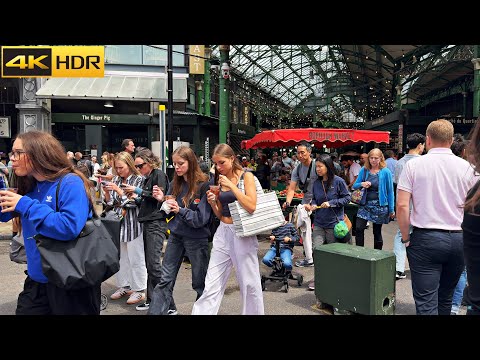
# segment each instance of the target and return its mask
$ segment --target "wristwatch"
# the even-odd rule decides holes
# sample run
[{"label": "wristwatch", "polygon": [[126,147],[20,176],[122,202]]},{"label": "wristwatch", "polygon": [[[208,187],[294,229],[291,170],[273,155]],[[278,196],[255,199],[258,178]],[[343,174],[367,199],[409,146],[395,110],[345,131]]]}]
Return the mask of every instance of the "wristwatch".
[{"label": "wristwatch", "polygon": [[410,242],[410,239],[406,239],[406,240],[402,238],[401,241],[403,244]]}]

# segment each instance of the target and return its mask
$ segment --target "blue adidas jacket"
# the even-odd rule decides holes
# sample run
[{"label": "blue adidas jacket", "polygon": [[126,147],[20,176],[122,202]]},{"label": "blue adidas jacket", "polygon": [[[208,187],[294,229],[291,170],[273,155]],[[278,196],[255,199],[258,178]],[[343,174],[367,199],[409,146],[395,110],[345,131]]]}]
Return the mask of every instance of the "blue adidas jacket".
[{"label": "blue adidas jacket", "polygon": [[[58,203],[59,211],[55,213],[56,199],[56,189],[59,179],[52,182],[46,181],[38,182],[32,191],[23,196],[16,205],[15,212],[20,214],[27,258],[27,267],[28,275],[35,281],[42,283],[48,283],[47,279],[42,272],[40,255],[33,235],[39,234],[59,240],[66,241],[75,239],[83,228],[87,219],[92,216],[89,213],[89,201],[81,178],[70,173],[64,177],[60,187]],[[0,221],[9,221],[12,217],[12,213],[2,213],[0,217]]]}]

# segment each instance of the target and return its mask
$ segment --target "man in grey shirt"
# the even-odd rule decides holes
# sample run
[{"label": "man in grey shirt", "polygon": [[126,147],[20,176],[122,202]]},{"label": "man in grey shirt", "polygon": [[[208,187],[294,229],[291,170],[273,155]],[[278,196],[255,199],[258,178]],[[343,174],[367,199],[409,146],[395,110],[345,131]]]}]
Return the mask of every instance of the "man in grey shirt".
[{"label": "man in grey shirt", "polygon": [[[311,157],[312,148],[311,144],[305,141],[301,141],[297,147],[297,156],[300,164],[296,166],[291,175],[291,180],[287,192],[286,200],[283,206],[284,210],[288,205],[289,207],[293,197],[298,184],[304,195],[302,202],[302,204],[309,204],[313,198],[313,184],[317,178],[315,163]],[[295,263],[295,265],[300,267],[309,266],[313,266],[312,247],[312,240],[310,235],[310,238],[304,238],[303,241],[306,259]]]}]

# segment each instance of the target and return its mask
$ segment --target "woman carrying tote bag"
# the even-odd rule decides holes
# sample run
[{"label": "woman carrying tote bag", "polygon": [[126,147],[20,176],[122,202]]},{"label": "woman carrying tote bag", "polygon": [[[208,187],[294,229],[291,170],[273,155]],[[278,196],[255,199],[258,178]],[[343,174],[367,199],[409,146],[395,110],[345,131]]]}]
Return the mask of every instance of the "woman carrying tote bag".
[{"label": "woman carrying tote bag", "polygon": [[192,315],[214,315],[218,312],[232,267],[235,267],[242,300],[242,315],[264,315],[263,297],[258,258],[258,241],[257,236],[237,237],[228,205],[238,200],[242,207],[252,214],[256,208],[257,196],[254,176],[249,171],[244,174],[244,194],[237,186],[243,171],[232,148],[226,144],[219,144],[214,149],[212,159],[215,165],[215,184],[221,185],[218,197],[211,190],[207,191],[207,199],[215,214],[220,220],[220,224],[213,238],[213,247],[205,281],[205,288],[202,295],[193,306]]}]

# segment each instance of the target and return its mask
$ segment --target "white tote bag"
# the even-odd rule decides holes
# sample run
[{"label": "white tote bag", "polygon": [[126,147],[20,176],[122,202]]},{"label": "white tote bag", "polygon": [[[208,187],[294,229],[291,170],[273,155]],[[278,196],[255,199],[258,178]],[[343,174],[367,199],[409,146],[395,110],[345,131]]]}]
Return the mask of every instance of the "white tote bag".
[{"label": "white tote bag", "polygon": [[[257,193],[257,199],[256,210],[251,214],[244,209],[238,201],[228,204],[237,236],[242,237],[256,235],[262,233],[266,233],[275,228],[283,225],[285,218],[282,212],[277,196],[274,192],[263,193],[263,190],[258,179],[254,175]],[[243,174],[240,178],[238,186],[243,193],[245,193],[244,187]]]}]

